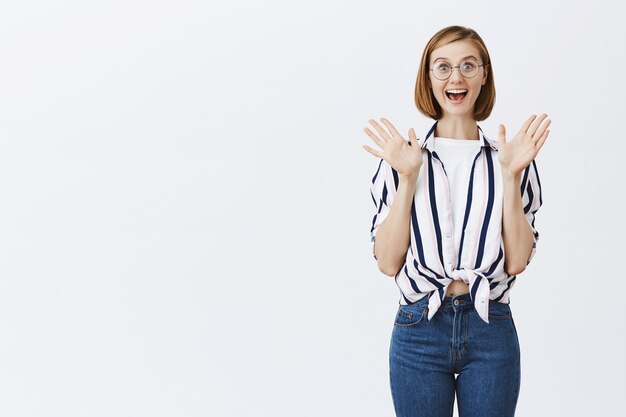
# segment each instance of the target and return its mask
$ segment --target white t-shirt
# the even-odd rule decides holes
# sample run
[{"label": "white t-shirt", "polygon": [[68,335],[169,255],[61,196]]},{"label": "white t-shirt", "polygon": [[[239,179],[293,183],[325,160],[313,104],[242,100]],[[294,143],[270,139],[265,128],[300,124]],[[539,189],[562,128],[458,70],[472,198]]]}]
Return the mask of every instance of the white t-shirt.
[{"label": "white t-shirt", "polygon": [[461,234],[465,210],[465,204],[467,200],[467,195],[472,165],[481,145],[481,140],[470,140],[434,137],[434,150],[439,158],[443,163],[449,184],[452,209],[452,219],[454,234],[454,248],[458,248],[460,244]]}]

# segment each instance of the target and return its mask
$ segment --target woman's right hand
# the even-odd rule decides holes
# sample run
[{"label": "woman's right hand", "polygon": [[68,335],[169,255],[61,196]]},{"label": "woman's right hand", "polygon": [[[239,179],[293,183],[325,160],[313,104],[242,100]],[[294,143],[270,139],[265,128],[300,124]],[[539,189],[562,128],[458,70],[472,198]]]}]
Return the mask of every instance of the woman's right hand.
[{"label": "woman's right hand", "polygon": [[410,146],[389,121],[382,117],[381,120],[388,130],[388,132],[373,119],[369,120],[370,124],[374,127],[380,136],[378,136],[368,128],[364,129],[365,133],[382,149],[382,152],[371,148],[367,145],[363,145],[364,149],[376,157],[386,160],[398,173],[398,174],[406,179],[411,178],[416,178],[423,162],[421,145],[420,145],[413,129],[409,129],[409,136]]}]

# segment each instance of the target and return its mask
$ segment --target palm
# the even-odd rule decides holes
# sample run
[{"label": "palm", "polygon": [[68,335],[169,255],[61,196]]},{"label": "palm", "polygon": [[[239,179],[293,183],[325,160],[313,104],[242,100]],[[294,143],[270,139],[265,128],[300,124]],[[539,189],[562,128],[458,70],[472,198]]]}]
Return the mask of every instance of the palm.
[{"label": "palm", "polygon": [[501,166],[506,167],[513,173],[516,174],[522,171],[535,157],[538,150],[531,144],[527,141],[523,141],[516,137],[511,141],[500,147],[498,153]]},{"label": "palm", "polygon": [[415,152],[413,150],[413,146],[411,146],[400,136],[394,136],[391,140],[387,142],[383,149],[382,158],[389,162],[399,173],[408,174],[417,170],[421,166],[422,158],[421,153]]},{"label": "palm", "polygon": [[529,165],[543,145],[549,133],[547,129],[551,122],[549,118],[545,124],[541,123],[546,119],[547,115],[544,114],[536,120],[534,115],[526,121],[520,130],[511,141],[506,142],[506,131],[504,126],[500,124],[498,155],[500,164],[503,171],[512,175],[518,175]]}]

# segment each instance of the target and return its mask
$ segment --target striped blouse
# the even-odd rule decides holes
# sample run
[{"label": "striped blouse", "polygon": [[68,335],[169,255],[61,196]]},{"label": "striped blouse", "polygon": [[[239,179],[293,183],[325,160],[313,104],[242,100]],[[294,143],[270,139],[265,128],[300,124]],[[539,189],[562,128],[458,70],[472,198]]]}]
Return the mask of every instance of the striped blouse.
[{"label": "striped blouse", "polygon": [[[410,305],[425,296],[429,297],[428,320],[432,318],[439,308],[445,296],[447,288],[453,280],[461,280],[469,285],[471,298],[480,317],[488,323],[489,300],[508,304],[510,291],[516,281],[516,275],[509,276],[504,269],[504,248],[502,238],[503,185],[497,153],[497,142],[489,140],[478,126],[480,145],[472,163],[459,245],[455,248],[450,190],[445,168],[434,148],[433,140],[429,140],[435,131],[436,121],[422,143],[423,162],[416,184],[416,190],[411,210],[410,233],[410,245],[404,264],[394,278],[400,292],[400,305]],[[371,242],[375,241],[377,229],[387,216],[397,191],[399,176],[387,161],[381,159],[371,184],[371,193],[376,209],[371,228]],[[540,180],[534,159],[521,175],[520,189],[524,213],[532,229],[534,238],[533,246],[528,264],[534,255],[539,235],[535,227],[535,215],[542,203]]]}]

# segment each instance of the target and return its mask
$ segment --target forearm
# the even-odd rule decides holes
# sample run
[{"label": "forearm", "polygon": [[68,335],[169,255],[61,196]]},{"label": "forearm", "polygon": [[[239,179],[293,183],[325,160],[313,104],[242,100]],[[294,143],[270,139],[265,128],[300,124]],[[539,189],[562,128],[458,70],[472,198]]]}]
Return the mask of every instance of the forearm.
[{"label": "forearm", "polygon": [[410,228],[411,210],[416,188],[417,176],[408,178],[400,176],[397,192],[391,205],[388,215],[378,228],[374,246],[374,251],[378,264],[379,269],[386,275],[391,276],[395,276],[404,263],[408,249],[410,245]]},{"label": "forearm", "polygon": [[516,275],[520,273],[525,269],[532,250],[533,242],[533,232],[524,214],[520,189],[520,185],[521,173],[517,175],[509,175],[503,174],[504,196],[503,202],[502,229],[502,235],[505,252],[505,271],[510,275]]}]

